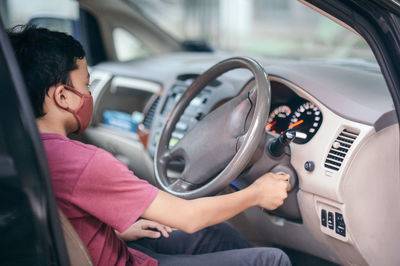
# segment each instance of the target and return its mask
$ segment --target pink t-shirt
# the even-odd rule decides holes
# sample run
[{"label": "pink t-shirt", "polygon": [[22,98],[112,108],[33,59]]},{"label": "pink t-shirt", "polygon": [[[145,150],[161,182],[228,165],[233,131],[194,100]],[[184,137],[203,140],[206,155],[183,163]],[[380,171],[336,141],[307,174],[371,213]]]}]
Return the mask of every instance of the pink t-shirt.
[{"label": "pink t-shirt", "polygon": [[45,133],[41,135],[46,153],[50,174],[57,201],[59,207],[67,217],[87,247],[95,265],[157,265],[157,261],[138,251],[128,248],[126,244],[115,235],[114,229],[123,232],[127,229],[137,220],[156,197],[158,189],[147,182],[138,178],[123,164],[116,159],[109,153],[97,147],[79,142],[57,134]]}]

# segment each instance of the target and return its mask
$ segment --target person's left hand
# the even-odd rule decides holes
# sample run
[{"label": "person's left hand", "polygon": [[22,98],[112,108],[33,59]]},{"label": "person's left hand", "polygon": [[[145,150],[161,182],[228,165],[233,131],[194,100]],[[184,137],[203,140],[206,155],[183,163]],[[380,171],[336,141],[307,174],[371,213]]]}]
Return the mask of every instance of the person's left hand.
[{"label": "person's left hand", "polygon": [[168,238],[169,234],[173,230],[169,227],[156,222],[144,219],[140,219],[129,227],[125,232],[121,233],[115,230],[116,235],[121,239],[127,241],[131,241],[146,237],[149,238],[158,238],[162,236]]}]

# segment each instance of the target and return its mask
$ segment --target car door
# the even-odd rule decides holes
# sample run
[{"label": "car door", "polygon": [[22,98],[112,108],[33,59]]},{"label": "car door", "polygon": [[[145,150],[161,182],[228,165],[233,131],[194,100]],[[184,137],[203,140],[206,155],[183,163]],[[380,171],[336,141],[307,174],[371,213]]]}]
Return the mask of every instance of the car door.
[{"label": "car door", "polygon": [[352,29],[362,36],[370,46],[375,55],[377,61],[380,66],[383,75],[385,79],[396,109],[397,120],[400,122],[400,32],[400,6],[398,1],[392,0],[351,1],[343,0],[303,0],[312,7],[331,16],[333,20],[337,19],[352,27]]},{"label": "car door", "polygon": [[7,35],[0,19],[0,118],[0,237],[0,265],[69,265],[66,249],[61,228],[59,223],[56,203],[47,168],[45,156],[25,87]]}]

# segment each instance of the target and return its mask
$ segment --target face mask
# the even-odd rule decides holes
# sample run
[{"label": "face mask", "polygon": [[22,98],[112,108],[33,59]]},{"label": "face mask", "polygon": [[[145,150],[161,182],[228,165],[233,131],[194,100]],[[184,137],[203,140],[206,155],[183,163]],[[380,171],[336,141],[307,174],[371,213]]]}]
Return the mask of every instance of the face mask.
[{"label": "face mask", "polygon": [[78,129],[73,133],[79,134],[83,132],[88,126],[90,122],[92,116],[93,110],[93,99],[91,95],[92,94],[87,95],[81,93],[75,89],[69,86],[65,85],[63,85],[65,89],[66,89],[81,97],[81,103],[79,107],[75,110],[72,109],[68,107],[69,108],[64,108],[59,105],[55,99],[55,92],[53,96],[55,103],[61,108],[73,114],[76,119],[78,123]]}]

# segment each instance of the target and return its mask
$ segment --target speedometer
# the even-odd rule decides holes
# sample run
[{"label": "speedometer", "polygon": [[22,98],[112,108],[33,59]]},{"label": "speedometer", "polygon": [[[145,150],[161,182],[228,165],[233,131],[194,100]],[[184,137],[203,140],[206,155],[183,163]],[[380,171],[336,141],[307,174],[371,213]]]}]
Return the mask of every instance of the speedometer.
[{"label": "speedometer", "polygon": [[316,133],[321,125],[322,121],[322,116],[321,112],[317,106],[310,102],[305,102],[295,111],[291,117],[290,122],[289,129],[293,129],[300,132],[304,133],[308,136],[304,139],[295,139],[294,142],[299,144],[303,144],[308,142]]},{"label": "speedometer", "polygon": [[271,112],[267,121],[267,124],[265,128],[266,131],[270,131],[276,133],[283,133],[288,127],[290,118],[291,110],[288,106],[284,105],[283,105],[276,108]]}]

